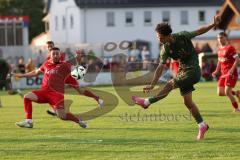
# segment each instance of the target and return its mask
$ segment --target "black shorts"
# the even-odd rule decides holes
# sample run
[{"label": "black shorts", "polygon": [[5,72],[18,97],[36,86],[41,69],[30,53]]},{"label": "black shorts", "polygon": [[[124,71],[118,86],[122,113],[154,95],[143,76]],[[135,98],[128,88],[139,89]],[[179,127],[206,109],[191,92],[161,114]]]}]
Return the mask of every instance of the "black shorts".
[{"label": "black shorts", "polygon": [[180,92],[182,96],[183,96],[195,90],[194,85],[194,84],[198,83],[201,77],[201,72],[200,67],[196,67],[194,68],[184,69],[180,69],[178,74],[174,80],[174,86],[180,89]]}]

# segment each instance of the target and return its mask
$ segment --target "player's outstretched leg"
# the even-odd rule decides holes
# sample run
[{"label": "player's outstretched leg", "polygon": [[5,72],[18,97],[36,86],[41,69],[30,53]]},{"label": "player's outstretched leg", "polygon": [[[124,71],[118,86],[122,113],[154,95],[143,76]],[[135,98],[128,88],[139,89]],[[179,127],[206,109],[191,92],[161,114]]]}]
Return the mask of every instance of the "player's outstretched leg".
[{"label": "player's outstretched leg", "polygon": [[135,103],[136,104],[140,105],[142,108],[146,109],[152,104],[164,98],[172,91],[174,87],[174,83],[172,79],[171,81],[167,82],[167,83],[164,87],[156,96],[148,98],[141,98],[136,96],[132,96],[132,99]]},{"label": "player's outstretched leg", "polygon": [[194,118],[197,123],[199,127],[199,131],[198,133],[197,140],[201,140],[204,139],[205,134],[206,132],[209,128],[209,126],[204,122],[202,117],[195,103],[193,102],[192,97],[192,92],[189,93],[183,96],[184,100],[184,103],[185,105],[188,109]]},{"label": "player's outstretched leg", "polygon": [[75,123],[79,124],[79,126],[83,128],[87,128],[87,126],[86,122],[82,121],[81,119],[76,117],[76,116],[69,112],[67,113],[66,114],[65,109],[56,109],[57,116],[62,120],[75,122]]},{"label": "player's outstretched leg", "polygon": [[240,108],[239,110],[238,104],[233,94],[234,92],[233,90],[232,92],[232,87],[226,86],[225,89],[225,93],[226,95],[230,100],[231,101],[234,112],[239,113],[240,113]]},{"label": "player's outstretched leg", "polygon": [[240,90],[236,90],[236,91],[233,90],[231,91],[232,95],[236,96],[238,100],[239,103],[240,101]]},{"label": "player's outstretched leg", "polygon": [[99,107],[102,108],[104,104],[104,102],[101,98],[100,100],[100,97],[96,95],[92,92],[91,91],[86,89],[81,89],[80,87],[76,89],[80,95],[82,95],[95,99],[97,102]]},{"label": "player's outstretched leg", "polygon": [[24,96],[24,103],[25,117],[26,119],[25,120],[20,122],[16,122],[16,125],[20,127],[27,128],[33,128],[32,113],[32,101],[37,101],[37,96],[33,93],[31,92],[25,95]]}]

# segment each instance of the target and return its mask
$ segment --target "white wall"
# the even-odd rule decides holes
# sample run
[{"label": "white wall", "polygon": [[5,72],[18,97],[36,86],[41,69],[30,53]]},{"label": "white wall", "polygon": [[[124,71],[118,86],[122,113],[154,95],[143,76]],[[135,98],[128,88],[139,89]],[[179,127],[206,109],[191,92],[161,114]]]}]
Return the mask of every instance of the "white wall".
[{"label": "white wall", "polygon": [[[115,42],[119,42],[125,40],[134,40],[138,39],[150,41],[152,46],[151,50],[153,55],[153,57],[157,57],[159,53],[158,43],[156,37],[154,29],[157,24],[162,21],[162,11],[170,11],[170,22],[172,26],[174,32],[185,30],[191,31],[196,29],[205,24],[200,24],[198,20],[198,11],[206,11],[206,24],[212,22],[214,16],[219,7],[185,7],[151,8],[119,8],[105,9],[79,9],[75,4],[74,0],[67,0],[62,2],[58,2],[58,0],[53,0],[50,11],[50,32],[52,40],[60,44],[89,43],[94,44],[98,43]],[[106,14],[109,10],[115,13],[115,27],[106,27]],[[189,15],[189,25],[180,25],[180,11],[187,10]],[[134,15],[133,16],[134,26],[126,26],[125,21],[125,11],[132,11]],[[144,26],[144,11],[152,11],[152,26]],[[211,38],[216,36],[216,31],[211,31],[206,34],[199,37],[200,38]],[[74,15],[74,29],[69,29],[69,17],[71,14]],[[67,21],[65,30],[62,29],[62,16],[67,14]],[[55,22],[54,18],[57,14],[59,18],[59,21],[58,31],[55,31]]]},{"label": "white wall", "polygon": [[[75,0],[68,0],[60,2],[57,0],[52,0],[52,2],[50,10],[50,17],[49,21],[51,22],[49,23],[50,31],[49,29],[51,41],[52,40],[58,44],[67,44],[80,43],[81,41],[81,36],[80,29],[81,31],[80,22],[80,10],[76,5],[74,1]],[[73,15],[74,21],[74,26],[72,30],[70,27],[70,15]],[[64,30],[63,28],[62,21],[62,17],[65,16],[66,22],[66,26]],[[55,29],[55,16],[59,17],[58,18],[58,30]]]},{"label": "white wall", "polygon": [[[183,9],[179,7],[172,7],[167,9],[163,8],[136,8],[122,9],[124,8],[116,9],[90,9],[86,11],[87,21],[86,20],[87,26],[87,43],[97,43],[102,42],[104,43],[113,41],[117,42],[125,40],[133,40],[140,39],[150,41],[152,44],[152,50],[154,57],[157,57],[159,53],[158,44],[155,33],[154,29],[157,24],[162,21],[162,11],[169,10],[170,12],[170,22],[172,26],[174,32],[185,30],[191,31],[196,29],[205,24],[200,24],[198,21],[198,11],[202,10],[206,11],[206,24],[211,23],[218,7],[186,7]],[[115,27],[106,27],[106,12],[111,11],[115,13]],[[180,10],[187,10],[189,13],[189,25],[180,25]],[[134,15],[134,20],[133,26],[126,26],[125,21],[125,11],[132,11]],[[144,26],[144,11],[152,11],[152,26]],[[211,37],[215,37],[216,33],[217,32],[212,31],[200,37],[201,38]]]}]

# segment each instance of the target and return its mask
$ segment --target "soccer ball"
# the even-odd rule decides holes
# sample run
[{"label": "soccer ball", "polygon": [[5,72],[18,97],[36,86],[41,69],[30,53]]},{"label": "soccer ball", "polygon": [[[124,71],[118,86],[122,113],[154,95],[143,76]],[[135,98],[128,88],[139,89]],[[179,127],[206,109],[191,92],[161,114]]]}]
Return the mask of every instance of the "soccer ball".
[{"label": "soccer ball", "polygon": [[79,80],[83,79],[86,73],[86,70],[83,66],[79,65],[80,66],[74,66],[71,72],[71,76],[78,80]]}]

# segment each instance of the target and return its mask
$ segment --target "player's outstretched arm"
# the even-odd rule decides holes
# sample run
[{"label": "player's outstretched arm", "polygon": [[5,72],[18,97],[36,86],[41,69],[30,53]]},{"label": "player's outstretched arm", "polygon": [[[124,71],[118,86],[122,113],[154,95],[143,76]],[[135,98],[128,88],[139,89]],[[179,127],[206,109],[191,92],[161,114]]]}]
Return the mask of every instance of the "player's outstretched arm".
[{"label": "player's outstretched arm", "polygon": [[35,77],[41,74],[43,72],[39,69],[36,69],[28,73],[22,74],[14,74],[15,77],[22,78],[27,77],[25,78]]},{"label": "player's outstretched arm", "polygon": [[212,23],[206,26],[204,26],[195,31],[197,34],[198,35],[204,34],[205,33],[217,26],[220,22],[220,16],[214,16],[214,19]]},{"label": "player's outstretched arm", "polygon": [[161,63],[160,62],[154,74],[154,76],[152,81],[150,85],[145,87],[146,88],[143,88],[144,93],[147,93],[154,88],[154,87],[157,83],[159,79],[162,74],[162,72],[164,67],[165,66]]}]

